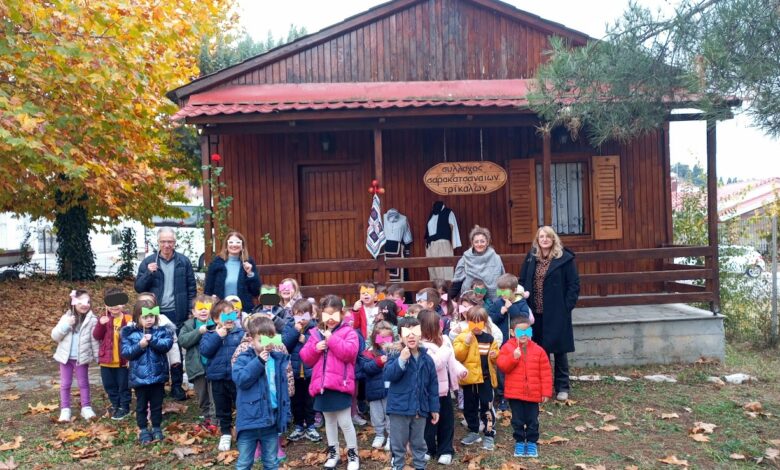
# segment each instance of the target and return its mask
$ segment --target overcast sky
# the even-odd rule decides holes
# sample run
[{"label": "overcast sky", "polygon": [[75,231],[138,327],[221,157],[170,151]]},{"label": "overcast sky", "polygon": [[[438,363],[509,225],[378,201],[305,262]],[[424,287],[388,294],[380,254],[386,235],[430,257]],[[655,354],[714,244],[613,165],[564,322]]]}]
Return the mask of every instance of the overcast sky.
[{"label": "overcast sky", "polygon": [[[276,37],[285,36],[291,24],[306,27],[310,34],[384,2],[375,0],[239,0],[239,13],[242,24],[255,39],[265,39],[269,29]],[[749,127],[749,120],[744,117],[718,123],[718,174],[723,177],[760,178],[780,175],[780,142],[770,139],[757,130]],[[600,0],[596,3],[577,0],[509,0],[506,3],[600,39],[605,33],[605,26],[619,17],[628,4],[628,0]],[[706,164],[705,129],[704,123],[673,123],[671,132],[672,164],[678,161],[692,165],[697,162]],[[639,0],[640,4],[667,11],[678,2],[670,0]]]}]

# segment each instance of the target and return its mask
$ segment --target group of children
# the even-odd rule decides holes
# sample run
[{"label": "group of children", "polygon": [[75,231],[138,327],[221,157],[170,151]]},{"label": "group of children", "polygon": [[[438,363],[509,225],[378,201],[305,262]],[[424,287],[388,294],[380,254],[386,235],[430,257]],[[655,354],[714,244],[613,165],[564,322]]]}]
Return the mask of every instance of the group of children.
[{"label": "group of children", "polygon": [[453,462],[455,421],[453,397],[462,409],[468,431],[461,443],[467,446],[481,442],[485,450],[495,449],[495,399],[511,407],[516,456],[538,457],[538,405],[552,397],[552,377],[547,353],[531,340],[533,317],[515,275],[505,274],[498,279],[497,298],[487,299],[487,285],[477,279],[471,289],[451,301],[446,298],[446,284],[437,282],[415,294],[416,303],[406,306],[404,289],[396,285],[383,289],[369,283],[360,283],[359,300],[349,307],[339,296],[327,295],[318,302],[302,298],[296,280],[286,278],[278,287],[263,285],[259,305],[249,315],[237,298],[220,299],[199,294],[194,301],[192,316],[178,331],[161,313],[153,295],[140,293],[130,316],[125,310],[129,297],[117,288],[104,292],[105,313],[96,316],[88,292],[72,291],[69,309],[52,331],[61,372],[61,421],[70,421],[70,390],[74,370],[81,390],[81,417],[93,419],[86,371],[90,362],[99,362],[103,384],[111,403],[112,420],[124,419],[130,412],[131,389],[135,390],[139,442],[143,445],[165,438],[161,428],[163,393],[170,365],[181,364],[175,341],[184,349],[184,367],[197,396],[203,426],[213,429],[219,424],[219,451],[231,449],[234,411],[238,468],[249,468],[260,458],[264,469],[277,469],[284,456],[282,437],[291,423],[288,441],[321,441],[317,427],[324,421],[327,449],[326,470],[340,465],[339,429],[346,444],[347,470],[359,470],[356,424],[365,424],[360,412],[368,412],[375,434],[371,447],[390,450],[392,468],[403,469],[407,453],[411,453],[414,469],[423,469],[433,457],[446,466]]}]

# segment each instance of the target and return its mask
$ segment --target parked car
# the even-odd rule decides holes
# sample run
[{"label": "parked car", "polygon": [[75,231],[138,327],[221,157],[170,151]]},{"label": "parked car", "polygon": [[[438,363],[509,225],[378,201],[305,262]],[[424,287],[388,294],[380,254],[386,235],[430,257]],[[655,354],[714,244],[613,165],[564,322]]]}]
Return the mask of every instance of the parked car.
[{"label": "parked car", "polygon": [[205,245],[203,223],[203,207],[198,205],[181,205],[177,207],[183,210],[187,214],[182,218],[171,218],[155,217],[152,219],[155,229],[147,233],[146,242],[146,254],[148,255],[157,249],[156,228],[163,227],[171,227],[175,230],[177,242],[176,250],[189,258],[197,271],[201,271],[204,267],[205,263]]},{"label": "parked car", "polygon": [[[766,268],[766,264],[760,253],[754,248],[749,246],[729,245],[719,245],[720,270],[724,272],[739,274],[744,274],[752,278],[758,278]],[[701,265],[701,258],[689,258],[676,258],[674,263],[688,265]]]}]

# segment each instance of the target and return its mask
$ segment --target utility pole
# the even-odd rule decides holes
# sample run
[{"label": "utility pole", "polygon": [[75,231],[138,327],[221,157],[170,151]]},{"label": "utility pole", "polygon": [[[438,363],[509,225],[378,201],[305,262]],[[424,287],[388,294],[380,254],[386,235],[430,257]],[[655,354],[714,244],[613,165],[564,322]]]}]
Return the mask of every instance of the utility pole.
[{"label": "utility pole", "polygon": [[777,216],[775,213],[772,217],[772,240],[771,244],[772,256],[772,270],[771,311],[771,325],[770,340],[772,345],[776,345],[778,341],[778,304],[777,265],[778,261],[777,244]]}]

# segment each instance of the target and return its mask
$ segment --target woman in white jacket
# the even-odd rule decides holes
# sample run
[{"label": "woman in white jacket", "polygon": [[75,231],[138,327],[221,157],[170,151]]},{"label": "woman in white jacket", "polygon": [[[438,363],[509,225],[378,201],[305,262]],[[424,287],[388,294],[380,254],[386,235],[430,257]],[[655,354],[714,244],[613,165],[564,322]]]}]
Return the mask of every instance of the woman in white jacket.
[{"label": "woman in white jacket", "polygon": [[436,368],[439,390],[438,390],[440,409],[438,422],[434,425],[430,421],[426,421],[425,436],[428,454],[432,458],[438,457],[438,463],[444,465],[451,465],[454,452],[453,442],[454,434],[454,412],[450,392],[459,388],[458,381],[467,375],[467,369],[455,359],[453,347],[448,337],[442,335],[440,317],[434,311],[425,309],[418,316],[421,325],[422,339],[422,344],[432,358]]},{"label": "woman in white jacket", "polygon": [[63,422],[71,421],[71,387],[75,370],[80,391],[81,415],[86,421],[96,417],[91,405],[90,391],[88,375],[88,367],[90,362],[97,362],[99,353],[99,342],[93,338],[92,332],[97,322],[97,318],[91,310],[90,296],[86,290],[73,290],[70,294],[70,308],[61,318],[56,326],[52,329],[51,337],[57,344],[57,348],[53,357],[60,365],[60,403],[61,413],[58,421]]}]

